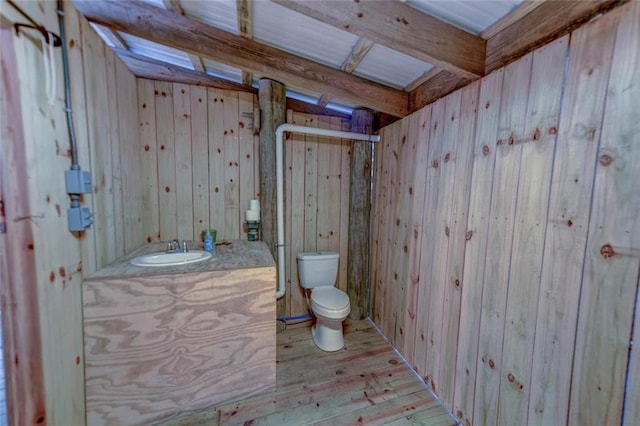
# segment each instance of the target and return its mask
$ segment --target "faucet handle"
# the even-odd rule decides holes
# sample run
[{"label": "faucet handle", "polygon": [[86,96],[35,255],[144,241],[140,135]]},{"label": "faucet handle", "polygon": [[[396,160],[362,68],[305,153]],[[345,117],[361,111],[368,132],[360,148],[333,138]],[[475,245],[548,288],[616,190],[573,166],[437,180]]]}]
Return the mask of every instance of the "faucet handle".
[{"label": "faucet handle", "polygon": [[187,242],[188,241],[184,240],[182,246],[182,251],[186,253],[186,252],[190,251],[188,249]]}]

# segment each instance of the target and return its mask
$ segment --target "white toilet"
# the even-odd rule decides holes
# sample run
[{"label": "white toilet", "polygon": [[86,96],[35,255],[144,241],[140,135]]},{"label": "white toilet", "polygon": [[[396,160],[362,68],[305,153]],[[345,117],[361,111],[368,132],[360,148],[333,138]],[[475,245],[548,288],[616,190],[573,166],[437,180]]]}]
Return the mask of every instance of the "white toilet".
[{"label": "white toilet", "polygon": [[334,287],[337,278],[339,254],[334,252],[312,252],[297,254],[299,278],[300,284],[303,288],[311,290],[311,308],[316,318],[316,323],[312,328],[312,334],[314,342],[319,348],[325,351],[337,351],[344,347],[342,324],[350,312],[350,303],[347,294]]}]

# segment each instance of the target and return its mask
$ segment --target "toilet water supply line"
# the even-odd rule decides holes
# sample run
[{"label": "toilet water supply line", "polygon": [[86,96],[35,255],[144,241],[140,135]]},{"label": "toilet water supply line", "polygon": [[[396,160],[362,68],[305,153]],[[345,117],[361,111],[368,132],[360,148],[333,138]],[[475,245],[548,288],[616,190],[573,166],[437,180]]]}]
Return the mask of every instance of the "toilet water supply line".
[{"label": "toilet water supply line", "polygon": [[282,124],[276,128],[276,181],[277,225],[277,266],[278,288],[276,294],[277,300],[285,295],[285,261],[284,222],[284,176],[283,153],[283,136],[284,132],[300,133],[321,136],[372,142],[380,142],[380,136],[365,134],[309,127],[291,124]]}]

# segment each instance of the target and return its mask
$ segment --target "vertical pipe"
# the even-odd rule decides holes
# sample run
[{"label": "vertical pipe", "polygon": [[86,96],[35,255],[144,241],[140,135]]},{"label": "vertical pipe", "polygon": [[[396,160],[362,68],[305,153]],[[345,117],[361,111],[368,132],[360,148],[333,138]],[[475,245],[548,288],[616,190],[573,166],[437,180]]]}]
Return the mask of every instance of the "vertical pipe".
[{"label": "vertical pipe", "polygon": [[364,134],[301,126],[290,124],[282,124],[276,128],[276,199],[277,221],[277,246],[278,286],[276,294],[277,299],[283,297],[286,291],[285,280],[285,250],[284,227],[284,175],[283,146],[284,132],[291,132],[363,141],[378,142],[381,136],[375,135]]}]

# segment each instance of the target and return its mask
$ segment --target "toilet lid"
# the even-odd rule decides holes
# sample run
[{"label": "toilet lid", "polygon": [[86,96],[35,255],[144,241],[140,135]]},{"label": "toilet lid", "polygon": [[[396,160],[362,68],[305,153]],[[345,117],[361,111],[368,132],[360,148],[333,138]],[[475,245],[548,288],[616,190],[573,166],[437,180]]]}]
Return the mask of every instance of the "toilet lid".
[{"label": "toilet lid", "polygon": [[333,310],[341,310],[345,308],[349,305],[349,299],[346,293],[332,286],[318,287],[313,290],[311,294],[312,302],[323,308]]}]

